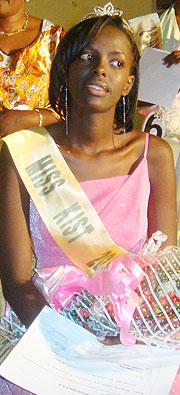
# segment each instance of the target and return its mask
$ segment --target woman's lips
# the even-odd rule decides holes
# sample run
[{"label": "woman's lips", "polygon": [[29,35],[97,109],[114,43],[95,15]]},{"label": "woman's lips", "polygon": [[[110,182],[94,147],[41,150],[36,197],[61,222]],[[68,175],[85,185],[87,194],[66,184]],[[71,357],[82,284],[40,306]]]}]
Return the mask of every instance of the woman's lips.
[{"label": "woman's lips", "polygon": [[93,84],[88,84],[87,87],[90,92],[91,93],[95,95],[102,96],[104,96],[108,91],[108,89],[106,85],[102,84],[92,83]]}]

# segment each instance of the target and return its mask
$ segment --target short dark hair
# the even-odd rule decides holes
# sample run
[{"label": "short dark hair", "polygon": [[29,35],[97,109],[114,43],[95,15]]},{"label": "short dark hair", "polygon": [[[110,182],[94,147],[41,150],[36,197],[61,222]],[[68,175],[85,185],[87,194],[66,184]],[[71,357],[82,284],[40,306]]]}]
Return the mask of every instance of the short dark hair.
[{"label": "short dark hair", "polygon": [[[131,45],[133,57],[133,63],[131,71],[131,74],[135,76],[135,80],[132,88],[130,92],[126,97],[126,130],[128,131],[132,129],[135,109],[136,108],[139,80],[139,53],[132,33],[126,26],[121,18],[117,16],[110,16],[106,15],[101,17],[96,17],[85,20],[76,25],[68,31],[60,43],[58,47],[56,55],[52,64],[50,76],[49,97],[52,108],[63,118],[65,113],[65,81],[67,80],[70,66],[79,56],[83,50],[95,37],[98,32],[104,27],[108,25],[111,25],[116,27],[125,33]],[[116,106],[115,113],[115,121],[117,129],[123,128],[123,121],[122,96]]]}]

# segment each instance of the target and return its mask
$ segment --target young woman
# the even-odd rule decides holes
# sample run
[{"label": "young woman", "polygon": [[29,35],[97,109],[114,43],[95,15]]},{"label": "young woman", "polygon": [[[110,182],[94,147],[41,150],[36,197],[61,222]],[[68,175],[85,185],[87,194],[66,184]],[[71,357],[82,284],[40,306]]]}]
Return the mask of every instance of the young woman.
[{"label": "young woman", "polygon": [[[99,243],[106,250],[106,232],[108,232],[114,243],[124,249],[137,253],[147,239],[153,232],[160,230],[169,236],[166,244],[176,244],[176,212],[175,179],[172,153],[168,144],[160,138],[133,129],[133,117],[137,95],[139,54],[131,31],[128,25],[117,12],[100,16],[94,15],[72,28],[64,37],[58,49],[51,71],[50,96],[51,105],[62,118],[61,122],[48,127],[49,135],[45,129],[13,134],[6,139],[0,158],[0,251],[1,273],[4,295],[24,325],[29,326],[45,304],[45,299],[35,287],[32,281],[32,239],[38,266],[47,266],[71,264],[80,265],[81,258],[99,250]],[[21,165],[26,176],[22,180],[14,163],[21,172]],[[96,231],[99,225],[97,213],[105,228]],[[46,144],[53,146],[53,152],[46,150]],[[83,207],[78,203],[88,198],[91,204],[86,201]],[[15,136],[17,152],[14,151],[13,136]],[[56,233],[61,232],[59,244]],[[85,267],[92,268],[92,261]],[[52,229],[55,220],[55,236]],[[94,205],[95,213],[90,217]],[[33,190],[32,197],[28,194]],[[62,164],[57,168],[56,163]]]},{"label": "young woman", "polygon": [[[175,178],[172,153],[168,144],[159,138],[132,129],[132,121],[136,100],[138,77],[138,53],[132,34],[120,17],[106,15],[83,21],[67,33],[58,49],[51,72],[50,97],[52,107],[60,114],[65,111],[64,96],[68,86],[68,105],[69,119],[53,125],[48,129],[70,169],[94,206],[114,242],[129,251],[138,252],[147,238],[158,229],[168,236],[167,244],[176,245],[176,215]],[[42,242],[40,232],[45,230],[34,222],[37,214],[29,195],[17,171],[7,147],[4,143],[0,159],[0,236],[0,256],[2,281],[5,296],[24,324],[29,325],[43,306],[44,300],[31,281],[32,272],[31,265],[31,237],[35,239],[35,251],[38,262],[43,258],[39,256],[37,238],[46,251],[48,265],[52,265],[54,259],[50,255],[48,240]],[[63,263],[69,263],[69,260],[59,248],[57,254],[63,257]],[[122,110],[123,100],[127,100]]]}]

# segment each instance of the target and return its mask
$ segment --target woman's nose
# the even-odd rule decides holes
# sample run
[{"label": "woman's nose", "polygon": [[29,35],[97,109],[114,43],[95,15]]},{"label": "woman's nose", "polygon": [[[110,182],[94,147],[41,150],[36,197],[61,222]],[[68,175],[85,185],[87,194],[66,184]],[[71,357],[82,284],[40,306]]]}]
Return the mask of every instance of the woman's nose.
[{"label": "woman's nose", "polygon": [[106,66],[104,61],[103,60],[99,60],[95,66],[94,71],[95,74],[101,75],[105,77],[106,75]]}]

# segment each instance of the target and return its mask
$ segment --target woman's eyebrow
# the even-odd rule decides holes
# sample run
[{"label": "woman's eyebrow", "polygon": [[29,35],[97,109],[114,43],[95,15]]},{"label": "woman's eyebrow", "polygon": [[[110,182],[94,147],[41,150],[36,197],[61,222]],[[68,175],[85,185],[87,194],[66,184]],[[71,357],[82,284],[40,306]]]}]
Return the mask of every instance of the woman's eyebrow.
[{"label": "woman's eyebrow", "polygon": [[[120,55],[120,56],[122,55],[127,58],[127,56],[123,50],[112,50],[114,51],[110,51],[109,54],[112,55]],[[98,51],[98,48],[96,46],[86,45],[88,46],[84,47],[83,51],[85,50]]]},{"label": "woman's eyebrow", "polygon": [[118,50],[113,50],[115,51],[111,51],[110,54],[113,55],[120,55],[121,56],[122,55],[127,58],[127,56],[124,51]]}]

